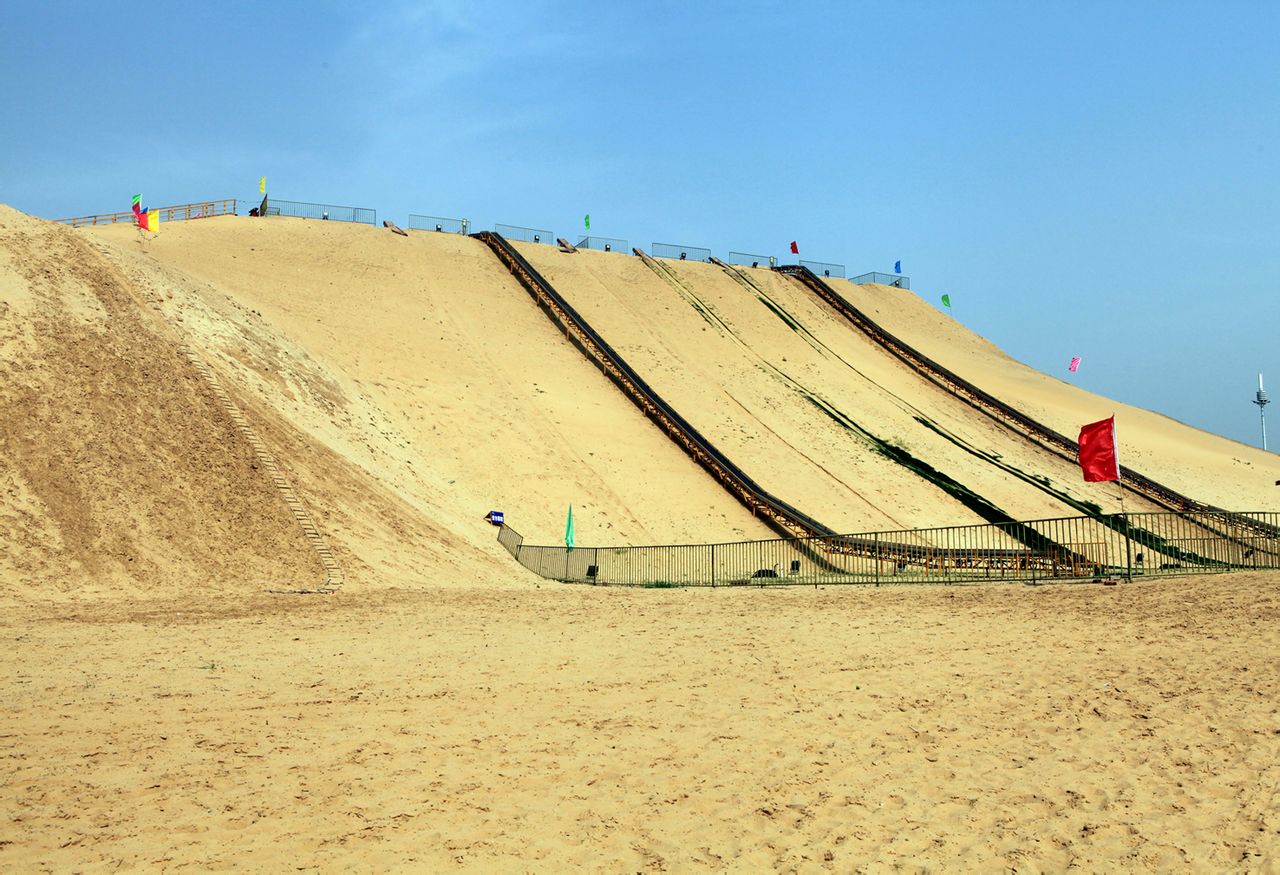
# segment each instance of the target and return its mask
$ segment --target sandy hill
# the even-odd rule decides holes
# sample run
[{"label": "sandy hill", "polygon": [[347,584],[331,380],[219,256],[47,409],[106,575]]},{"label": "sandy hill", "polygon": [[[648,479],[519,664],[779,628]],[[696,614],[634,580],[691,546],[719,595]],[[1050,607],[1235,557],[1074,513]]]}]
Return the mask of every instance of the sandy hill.
[{"label": "sandy hill", "polygon": [[522,251],[571,303],[626,355],[657,390],[766,488],[838,531],[862,531],[982,523],[993,509],[1019,520],[1075,515],[1090,505],[1113,511],[1115,491],[1083,485],[1076,464],[1016,439],[990,419],[925,380],[865,337],[796,282],[767,270],[726,268],[704,263],[645,260],[595,252],[566,255],[548,246],[524,245]]},{"label": "sandy hill", "polygon": [[[307,587],[326,577],[321,545],[340,567],[347,586],[516,582],[527,579],[496,542],[482,514],[497,508],[533,543],[557,543],[571,502],[580,544],[642,544],[766,538],[773,534],[686,457],[562,336],[483,244],[470,238],[286,218],[226,218],[171,223],[151,239],[124,225],[75,231],[0,210],[0,405],[4,406],[1,588],[10,596],[93,592],[168,593],[180,588]],[[1082,485],[1073,464],[1022,441],[883,353],[794,281],[771,273],[528,245],[520,250],[656,390],[764,488],[835,529],[859,531],[980,522],[991,509],[1018,519],[1075,515],[1083,503],[1114,510],[1114,490]],[[1276,457],[1077,390],[1015,363],[908,292],[841,283],[839,290],[921,351],[1069,435],[1082,422],[1119,410],[1125,421],[1126,463],[1199,499],[1240,509],[1275,509]],[[317,534],[295,516],[263,453],[309,512]]]}]

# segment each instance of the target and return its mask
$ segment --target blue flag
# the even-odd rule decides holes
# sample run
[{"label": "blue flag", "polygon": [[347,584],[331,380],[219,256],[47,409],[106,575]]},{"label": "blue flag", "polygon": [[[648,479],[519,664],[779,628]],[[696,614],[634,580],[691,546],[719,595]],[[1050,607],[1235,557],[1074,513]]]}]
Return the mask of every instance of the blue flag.
[{"label": "blue flag", "polygon": [[894,271],[897,275],[901,273],[901,261],[899,260],[895,262]]}]

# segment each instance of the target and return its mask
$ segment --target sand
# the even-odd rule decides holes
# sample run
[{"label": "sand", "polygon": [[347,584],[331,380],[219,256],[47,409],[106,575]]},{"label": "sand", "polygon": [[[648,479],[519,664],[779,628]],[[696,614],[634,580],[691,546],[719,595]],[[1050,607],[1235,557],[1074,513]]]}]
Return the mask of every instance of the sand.
[{"label": "sand", "polygon": [[[571,501],[580,545],[723,541],[771,534],[667,439],[573,348],[478,241],[303,219],[220,218],[168,224],[154,239],[123,226],[73,232],[0,207],[0,638],[12,656],[0,664],[1,866],[11,871],[190,868],[526,871],[621,870],[1143,869],[1264,871],[1278,867],[1277,574],[1247,573],[1109,586],[656,590],[571,587],[540,580],[513,562],[482,515],[500,508],[531,542],[557,543]],[[1013,515],[1075,515],[1069,500],[1100,499],[1062,460],[1019,441],[868,344],[795,283],[763,271],[749,272],[795,328],[718,267],[672,263],[673,285],[630,256],[521,247],[659,391],[770,490],[831,525],[857,530],[976,521],[973,513],[878,454],[805,395],[934,466]],[[849,286],[854,301],[922,351],[1064,431],[1117,405],[1025,368],[905,291]],[[1190,494],[1232,508],[1280,511],[1279,458],[1127,407],[1127,463]],[[325,579],[314,541],[262,460],[274,460],[344,572],[332,596],[278,595]]]},{"label": "sand", "polygon": [[0,862],[8,870],[159,869],[510,871],[743,871],[1020,870],[1269,871],[1280,864],[1279,590],[1276,574],[1241,574],[1116,586],[779,590],[631,591],[551,585],[513,590],[461,588],[199,603],[183,600],[3,615],[0,642],[25,658],[0,665],[0,759],[6,764]]}]

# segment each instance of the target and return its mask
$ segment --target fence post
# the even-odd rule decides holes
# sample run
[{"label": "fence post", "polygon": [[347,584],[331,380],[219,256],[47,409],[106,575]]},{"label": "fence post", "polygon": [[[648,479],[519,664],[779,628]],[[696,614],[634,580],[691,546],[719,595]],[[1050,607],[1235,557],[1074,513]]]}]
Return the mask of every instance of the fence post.
[{"label": "fence post", "polygon": [[1123,522],[1126,545],[1126,581],[1132,582],[1132,559],[1131,542],[1128,515],[1122,512],[1121,517]]},{"label": "fence post", "polygon": [[715,547],[715,544],[710,545],[711,585],[714,589],[716,585]]}]

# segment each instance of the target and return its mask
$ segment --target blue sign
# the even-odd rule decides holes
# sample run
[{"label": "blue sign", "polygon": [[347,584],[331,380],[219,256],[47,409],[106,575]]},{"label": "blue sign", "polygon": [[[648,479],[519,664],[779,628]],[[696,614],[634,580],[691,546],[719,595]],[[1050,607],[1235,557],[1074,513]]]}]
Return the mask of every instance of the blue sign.
[{"label": "blue sign", "polygon": [[492,510],[483,518],[487,521],[496,526],[500,526],[504,524],[504,513],[496,510]]}]

